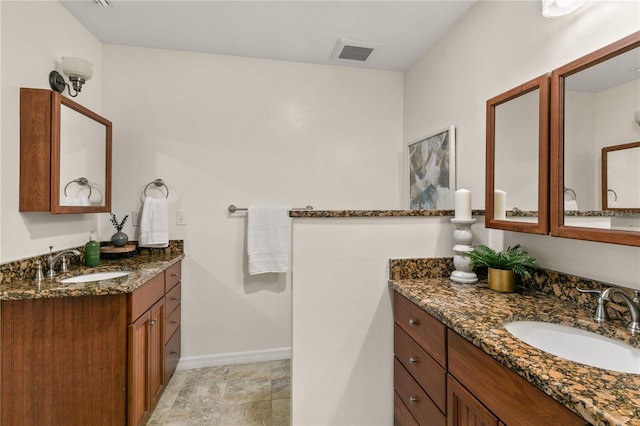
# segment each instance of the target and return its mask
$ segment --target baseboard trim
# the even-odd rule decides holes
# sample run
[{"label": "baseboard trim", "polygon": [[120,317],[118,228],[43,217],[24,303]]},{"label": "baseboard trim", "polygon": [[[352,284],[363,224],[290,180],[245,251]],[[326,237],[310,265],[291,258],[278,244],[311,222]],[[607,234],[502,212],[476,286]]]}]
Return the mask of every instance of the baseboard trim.
[{"label": "baseboard trim", "polygon": [[239,364],[255,362],[261,362],[274,360],[291,359],[291,348],[277,348],[264,350],[232,353],[218,354],[200,356],[186,357],[181,358],[176,369],[181,370],[209,367],[234,364]]}]

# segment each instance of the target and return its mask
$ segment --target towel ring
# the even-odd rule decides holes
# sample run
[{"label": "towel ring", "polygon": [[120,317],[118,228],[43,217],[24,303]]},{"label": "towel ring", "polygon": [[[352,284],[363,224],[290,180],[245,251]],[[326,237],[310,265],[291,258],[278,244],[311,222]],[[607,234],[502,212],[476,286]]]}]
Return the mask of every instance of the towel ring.
[{"label": "towel ring", "polygon": [[614,197],[614,201],[618,202],[617,201],[618,197],[616,192],[612,189],[607,189],[607,192],[612,192],[615,198]]},{"label": "towel ring", "polygon": [[75,183],[82,187],[86,186],[89,190],[89,194],[86,198],[90,198],[92,194],[92,189],[87,178],[83,177],[79,177],[79,178],[73,180],[67,183],[64,188],[64,195],[67,196],[67,189],[70,184]]},{"label": "towel ring", "polygon": [[566,187],[564,189],[564,194],[568,194],[573,197],[572,198],[571,200],[574,201],[576,200],[576,194],[574,190],[570,188]]},{"label": "towel ring", "polygon": [[166,191],[165,199],[169,197],[169,190],[167,186],[162,179],[158,178],[151,182],[146,185],[143,191],[144,198],[148,197],[147,196],[147,190],[151,185],[155,185],[159,190],[161,188],[159,187],[164,187]]}]

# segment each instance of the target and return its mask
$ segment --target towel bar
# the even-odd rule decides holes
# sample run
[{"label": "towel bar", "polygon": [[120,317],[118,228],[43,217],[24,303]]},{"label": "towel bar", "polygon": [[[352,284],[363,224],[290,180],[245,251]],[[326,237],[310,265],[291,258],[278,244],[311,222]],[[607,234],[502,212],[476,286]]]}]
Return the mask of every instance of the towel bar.
[{"label": "towel bar", "polygon": [[[228,212],[230,213],[234,213],[238,211],[245,211],[249,209],[247,208],[241,208],[232,204],[228,206]],[[305,206],[307,207],[301,208],[293,208],[290,210],[313,210],[313,206],[309,205]]]}]

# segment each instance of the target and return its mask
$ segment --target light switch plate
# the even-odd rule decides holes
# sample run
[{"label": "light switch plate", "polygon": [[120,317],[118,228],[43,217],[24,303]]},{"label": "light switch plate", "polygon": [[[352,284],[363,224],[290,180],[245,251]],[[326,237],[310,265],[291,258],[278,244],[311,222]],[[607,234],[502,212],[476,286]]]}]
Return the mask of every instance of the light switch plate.
[{"label": "light switch plate", "polygon": [[187,225],[187,211],[185,210],[177,210],[176,213],[176,225],[182,226]]}]

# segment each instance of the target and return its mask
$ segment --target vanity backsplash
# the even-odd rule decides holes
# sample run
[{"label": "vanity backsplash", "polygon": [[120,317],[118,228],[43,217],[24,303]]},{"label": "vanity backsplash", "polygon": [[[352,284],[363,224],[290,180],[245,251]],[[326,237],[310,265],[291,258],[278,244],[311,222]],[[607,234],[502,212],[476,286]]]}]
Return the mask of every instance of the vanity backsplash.
[{"label": "vanity backsplash", "polygon": [[[596,295],[581,293],[575,288],[598,290],[602,290],[615,285],[577,276],[550,270],[541,269],[532,272],[532,278],[524,280],[517,291],[530,291],[550,294],[564,301],[575,303],[584,308],[596,310]],[[438,258],[423,258],[389,259],[389,280],[417,280],[431,278],[449,277],[454,270],[453,257],[442,257]],[[628,308],[623,304],[609,302],[606,307],[610,318],[629,320]],[[462,286],[486,285],[487,270],[483,267],[474,269],[480,281],[476,284],[458,284]],[[629,296],[633,297],[633,290],[628,290]]]},{"label": "vanity backsplash", "polygon": [[[36,261],[40,260],[46,271],[46,264],[49,253],[0,264],[0,284],[7,284],[14,280],[27,279],[33,278],[36,270]],[[136,245],[136,251],[131,252],[138,256],[147,256],[153,254],[182,254],[184,251],[184,240],[170,240],[167,248],[155,248],[137,247],[137,241],[131,241],[128,243]],[[81,256],[69,256],[67,260],[69,268],[72,268],[84,265],[84,244],[83,246],[72,248],[80,251]],[[62,250],[54,251],[54,256],[68,248]],[[103,244],[110,244],[108,241]]]}]

